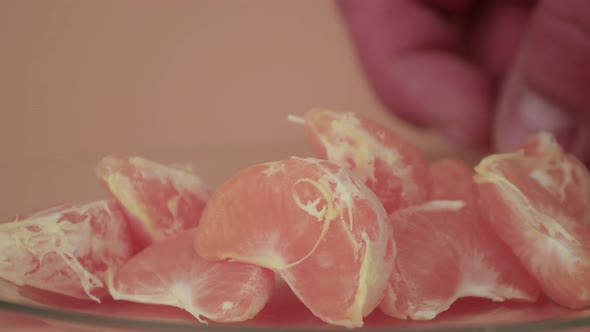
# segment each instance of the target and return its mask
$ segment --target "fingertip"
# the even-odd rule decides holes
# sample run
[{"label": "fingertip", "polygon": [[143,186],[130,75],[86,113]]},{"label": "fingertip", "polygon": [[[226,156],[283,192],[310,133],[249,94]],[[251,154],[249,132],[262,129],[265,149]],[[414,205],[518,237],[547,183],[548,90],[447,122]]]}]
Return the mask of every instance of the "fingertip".
[{"label": "fingertip", "polygon": [[499,109],[495,133],[495,143],[496,149],[503,152],[513,150],[531,137],[541,132],[547,132],[552,133],[564,148],[570,149],[576,138],[576,122],[572,113],[535,91],[529,89],[525,89],[510,100]]},{"label": "fingertip", "polygon": [[512,109],[501,109],[497,114],[496,124],[493,135],[493,146],[496,152],[511,152],[520,147],[529,139],[542,132],[547,132],[553,135],[562,148],[576,157],[586,164],[590,164],[590,120],[590,114],[586,114],[586,117],[581,119],[577,117],[577,113],[566,111],[546,100],[540,101],[538,96],[526,96],[521,101],[520,108]]},{"label": "fingertip", "polygon": [[508,79],[502,88],[494,126],[494,147],[499,151],[510,151],[531,136],[543,131],[552,133],[565,150],[573,154],[587,163],[590,161],[590,96],[587,91],[590,84],[590,72],[584,67],[590,53],[588,46],[590,41],[590,2],[583,0],[571,1],[570,6],[563,6],[551,1],[540,1],[528,24],[520,46],[516,61],[510,70]]}]

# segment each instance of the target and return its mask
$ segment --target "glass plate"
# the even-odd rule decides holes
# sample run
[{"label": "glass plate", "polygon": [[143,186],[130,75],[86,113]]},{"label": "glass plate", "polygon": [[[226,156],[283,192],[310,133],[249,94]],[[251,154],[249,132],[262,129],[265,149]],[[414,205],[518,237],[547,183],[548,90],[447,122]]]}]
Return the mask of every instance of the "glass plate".
[{"label": "glass plate", "polygon": [[[261,331],[297,331],[308,332],[329,330],[333,331],[346,330],[324,324],[316,318],[301,304],[284,283],[278,281],[276,291],[265,309],[253,320],[237,324],[200,323],[186,312],[173,308],[161,306],[136,304],[123,301],[106,301],[101,304],[93,304],[55,298],[52,304],[44,300],[44,294],[27,290],[20,292],[5,286],[1,293],[4,300],[0,300],[0,319],[5,327],[28,327],[30,331],[40,332],[75,331],[230,331],[240,332]],[[451,331],[472,332],[550,331],[590,331],[590,310],[566,310],[544,299],[535,304],[495,303],[483,299],[467,298],[458,301],[448,311],[431,321],[405,321],[389,318],[377,310],[366,319],[363,330],[374,331],[430,331],[434,332]],[[30,299],[34,299],[36,303],[32,303]]]},{"label": "glass plate", "polygon": [[[47,301],[45,294],[27,289],[18,290],[13,286],[0,282],[0,331],[54,332],[97,331],[232,331],[237,332],[286,330],[308,332],[323,330],[346,330],[324,324],[316,318],[302,305],[285,284],[279,281],[271,301],[255,319],[239,324],[223,325],[214,323],[202,324],[184,311],[168,307],[136,304],[123,301],[107,301],[97,304],[52,297],[52,302]],[[468,298],[456,302],[450,310],[431,321],[405,321],[389,318],[377,310],[366,319],[363,330],[376,331],[479,331],[483,332],[500,331],[590,331],[590,310],[578,311],[564,309],[546,300],[540,300],[537,304],[495,303],[485,300]],[[25,212],[52,205],[61,201],[102,197],[105,193],[93,176],[92,170],[97,160],[103,155],[99,151],[70,158],[47,160],[41,163],[29,163],[16,167],[15,176],[0,177],[2,188],[15,188],[10,195],[6,194],[2,197],[1,218],[19,212]],[[294,154],[307,154],[307,149],[301,145],[282,145],[239,146],[204,146],[187,149],[169,149],[158,151],[151,149],[135,150],[135,154],[166,163],[189,163],[198,167],[198,172],[214,186],[239,169],[255,163],[284,158]],[[190,159],[190,155],[207,157]],[[22,186],[26,181],[30,181],[30,185]]]}]

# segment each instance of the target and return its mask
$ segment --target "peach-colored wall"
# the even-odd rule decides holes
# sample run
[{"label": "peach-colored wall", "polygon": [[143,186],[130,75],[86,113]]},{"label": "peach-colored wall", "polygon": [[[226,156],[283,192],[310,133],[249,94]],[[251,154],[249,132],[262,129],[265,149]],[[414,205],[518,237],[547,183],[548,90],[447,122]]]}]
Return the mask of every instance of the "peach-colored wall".
[{"label": "peach-colored wall", "polygon": [[[323,107],[361,112],[397,127],[392,117],[382,110],[367,87],[333,3],[325,0],[230,0],[142,1],[104,0],[99,1],[3,0],[0,6],[0,219],[64,200],[83,199],[103,194],[94,178],[92,167],[102,155],[115,152],[139,154],[165,162],[189,161],[210,184],[215,185],[236,170],[249,164],[306,152],[302,129],[285,121],[287,113],[300,114],[310,108]],[[439,151],[434,139],[420,142],[432,153]]]}]

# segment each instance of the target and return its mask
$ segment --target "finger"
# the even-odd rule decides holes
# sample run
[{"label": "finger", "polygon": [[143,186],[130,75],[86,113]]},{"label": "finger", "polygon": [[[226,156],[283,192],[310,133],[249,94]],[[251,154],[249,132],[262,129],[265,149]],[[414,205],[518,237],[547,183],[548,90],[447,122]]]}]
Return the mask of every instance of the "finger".
[{"label": "finger", "polygon": [[498,149],[503,150],[511,149],[533,134],[542,130],[553,132],[564,147],[586,161],[590,161],[590,96],[588,92],[590,85],[590,68],[588,64],[590,57],[590,0],[569,0],[566,7],[558,1],[547,0],[540,2],[530,20],[515,65],[511,70],[510,77],[503,90],[496,121],[495,142]]},{"label": "finger", "polygon": [[532,5],[527,2],[511,0],[496,0],[488,2],[480,8],[478,18],[474,25],[470,28],[471,50],[470,55],[473,57],[475,62],[485,69],[490,77],[496,82],[501,81],[508,70],[514,61],[516,54]]},{"label": "finger", "polygon": [[423,0],[425,4],[437,10],[442,14],[451,17],[461,16],[465,14],[470,11],[474,5],[474,0]]},{"label": "finger", "polygon": [[438,8],[434,8],[427,2],[412,0],[400,0],[396,1],[384,0],[348,0],[340,2],[343,14],[369,82],[384,105],[402,118],[411,122],[438,130],[449,137],[464,144],[483,146],[487,145],[490,132],[491,106],[491,84],[477,67],[464,60],[456,51],[460,44],[460,38],[454,26],[439,13],[442,0],[436,0]]}]

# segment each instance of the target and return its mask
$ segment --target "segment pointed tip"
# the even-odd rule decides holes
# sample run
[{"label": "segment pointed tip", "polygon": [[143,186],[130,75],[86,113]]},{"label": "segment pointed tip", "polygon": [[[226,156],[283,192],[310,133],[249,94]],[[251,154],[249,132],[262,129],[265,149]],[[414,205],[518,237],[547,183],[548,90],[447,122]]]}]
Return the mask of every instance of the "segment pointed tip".
[{"label": "segment pointed tip", "polygon": [[287,120],[290,122],[300,125],[305,125],[305,119],[302,117],[291,114],[290,113],[287,117]]}]

